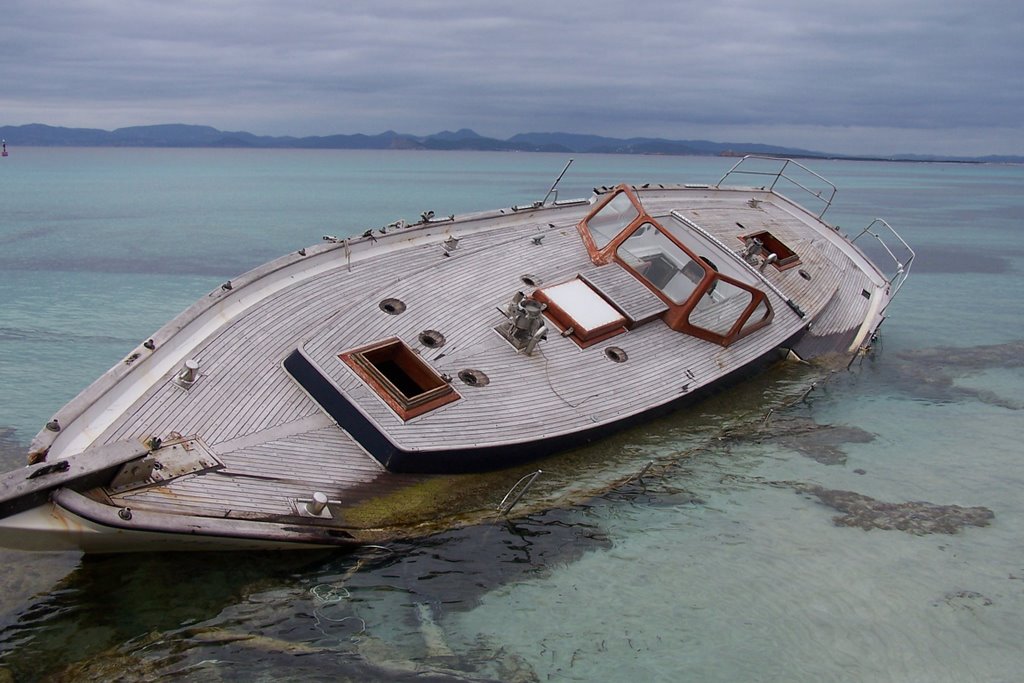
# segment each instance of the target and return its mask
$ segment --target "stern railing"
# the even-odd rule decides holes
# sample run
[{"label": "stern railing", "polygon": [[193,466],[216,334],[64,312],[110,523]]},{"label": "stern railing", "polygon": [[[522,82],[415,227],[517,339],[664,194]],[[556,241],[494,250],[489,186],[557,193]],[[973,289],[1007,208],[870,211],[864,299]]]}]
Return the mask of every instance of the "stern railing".
[{"label": "stern railing", "polygon": [[[732,166],[713,187],[718,188],[732,175],[742,175],[771,178],[762,188],[773,193],[780,181],[785,181],[794,187],[814,197],[822,206],[816,217],[820,220],[831,205],[837,192],[837,187],[825,178],[792,159],[759,155],[745,155]],[[817,189],[810,187],[811,184],[821,184]]]},{"label": "stern railing", "polygon": [[[777,185],[782,181],[812,196],[822,207],[816,216],[820,220],[833,203],[837,190],[837,185],[792,159],[759,155],[745,155],[736,162],[713,187],[718,188],[731,176],[750,176],[770,178],[763,186],[764,190],[775,192]],[[866,235],[874,238],[895,265],[895,270],[890,273],[881,272],[890,288],[890,300],[899,290],[908,277],[915,253],[906,241],[883,219],[877,218],[849,241],[854,244]],[[885,240],[893,241],[896,251]],[[817,189],[811,188],[817,184]]]},{"label": "stern railing", "polygon": [[[886,280],[890,287],[890,300],[894,297],[909,276],[911,265],[916,255],[914,251],[904,239],[882,218],[877,218],[849,241],[855,245],[859,240],[866,235],[874,238],[894,263],[896,268],[891,275],[886,275]],[[890,239],[894,239],[900,245],[896,248],[902,253],[895,253],[881,233],[884,229]]]}]

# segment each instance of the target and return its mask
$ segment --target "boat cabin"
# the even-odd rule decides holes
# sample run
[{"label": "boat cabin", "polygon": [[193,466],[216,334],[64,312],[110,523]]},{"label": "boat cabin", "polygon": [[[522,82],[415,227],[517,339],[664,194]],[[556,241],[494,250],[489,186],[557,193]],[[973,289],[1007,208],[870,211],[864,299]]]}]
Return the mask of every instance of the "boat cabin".
[{"label": "boat cabin", "polygon": [[685,219],[675,213],[657,219],[646,212],[634,191],[622,184],[577,225],[592,262],[597,266],[618,265],[653,293],[664,304],[659,316],[671,329],[726,346],[768,324],[774,315],[765,293],[753,286],[757,279],[749,270],[732,261],[707,255],[721,253],[723,248],[686,224]]}]

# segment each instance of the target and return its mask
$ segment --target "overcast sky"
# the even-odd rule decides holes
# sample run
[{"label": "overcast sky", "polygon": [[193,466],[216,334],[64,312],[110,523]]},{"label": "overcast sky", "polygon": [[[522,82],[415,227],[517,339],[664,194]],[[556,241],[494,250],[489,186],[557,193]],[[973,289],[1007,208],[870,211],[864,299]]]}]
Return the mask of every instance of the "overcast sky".
[{"label": "overcast sky", "polygon": [[0,126],[31,123],[108,129],[132,125],[182,122],[275,135],[400,132],[422,134],[466,127],[502,139],[519,132],[549,131],[778,144],[849,154],[931,153],[976,155],[1024,152],[1024,0],[663,0],[513,0],[436,0],[2,0],[0,12]]}]

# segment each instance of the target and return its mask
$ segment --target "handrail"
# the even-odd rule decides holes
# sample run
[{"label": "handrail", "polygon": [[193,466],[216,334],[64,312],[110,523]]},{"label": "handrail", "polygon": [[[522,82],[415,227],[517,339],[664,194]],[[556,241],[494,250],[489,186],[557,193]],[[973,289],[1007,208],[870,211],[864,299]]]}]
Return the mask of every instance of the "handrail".
[{"label": "handrail", "polygon": [[[762,188],[774,193],[776,184],[783,178],[794,186],[810,194],[825,205],[817,215],[819,221],[831,205],[837,192],[837,186],[822,176],[799,163],[791,159],[759,155],[745,155],[730,168],[714,186],[717,190],[732,174],[772,177],[772,181]],[[883,219],[877,218],[848,242],[854,244],[866,234],[875,238],[896,266],[895,272],[890,275],[883,274],[890,289],[889,300],[894,297],[908,277],[915,253],[906,241]],[[819,191],[814,191],[786,173],[791,164],[826,185]],[[761,160],[775,162],[780,165],[773,170],[760,170],[756,168],[741,168],[746,162],[750,167],[749,160]],[[902,255],[897,255],[881,235],[879,227],[883,227],[899,244]]]},{"label": "handrail", "polygon": [[731,256],[742,266],[778,296],[784,300],[787,305],[794,310],[801,319],[807,315],[793,300],[778,287],[768,280],[764,273],[760,271],[716,237],[677,210],[672,210],[671,215],[692,229],[717,246],[724,252]]},{"label": "handrail", "polygon": [[[745,155],[736,162],[722,177],[714,186],[718,190],[722,183],[732,174],[741,175],[766,176],[774,178],[765,188],[770,192],[774,192],[776,184],[783,178],[795,187],[809,194],[825,205],[817,215],[820,220],[831,205],[837,192],[837,186],[822,176],[792,159],[759,155]],[[820,190],[816,191],[786,174],[787,169],[792,164],[827,186]],[[782,165],[776,170],[756,170],[752,168],[742,169],[742,165],[750,160],[760,160],[778,162]]]},{"label": "handrail", "polygon": [[[854,244],[865,234],[870,235],[875,238],[896,265],[896,271],[885,279],[891,288],[890,300],[894,297],[909,276],[911,264],[916,255],[914,251],[904,239],[882,218],[877,218],[849,241]],[[883,226],[902,246],[905,255],[909,253],[909,257],[904,262],[896,255],[878,232],[872,230],[877,225]]]}]

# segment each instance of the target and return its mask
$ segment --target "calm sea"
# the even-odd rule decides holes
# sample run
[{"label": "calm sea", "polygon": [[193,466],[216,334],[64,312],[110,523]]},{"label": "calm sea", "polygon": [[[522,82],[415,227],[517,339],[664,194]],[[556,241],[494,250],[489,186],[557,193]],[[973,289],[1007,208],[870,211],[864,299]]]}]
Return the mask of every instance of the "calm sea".
[{"label": "calm sea", "polygon": [[[779,407],[779,395],[798,396],[821,374],[811,368],[776,368],[760,381],[700,407],[593,447],[587,462],[658,463],[642,481],[573,500],[546,512],[352,553],[141,555],[104,558],[0,551],[0,680],[153,680],[850,681],[1019,681],[1024,667],[1024,419],[1024,242],[1024,166],[824,162],[810,165],[841,188],[828,218],[849,233],[882,216],[919,252],[910,279],[893,305],[874,353],[828,379],[791,407]],[[4,470],[21,464],[27,442],[54,411],[179,311],[229,277],[328,235],[350,235],[431,209],[440,215],[539,201],[567,159],[543,154],[316,151],[45,149],[12,146],[0,165],[0,458]],[[715,182],[732,163],[724,159],[581,155],[561,184],[561,198],[589,196],[591,187],[622,182]]]}]

